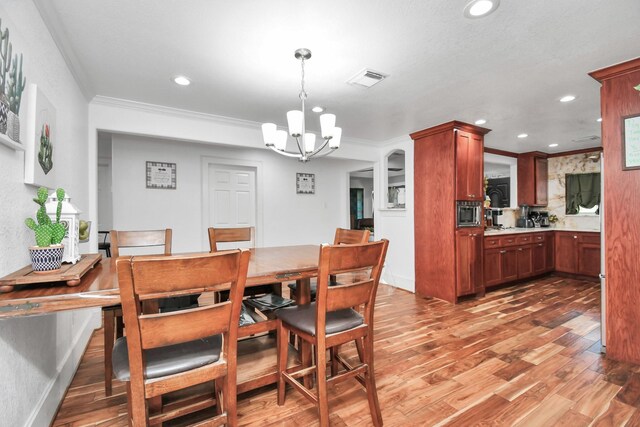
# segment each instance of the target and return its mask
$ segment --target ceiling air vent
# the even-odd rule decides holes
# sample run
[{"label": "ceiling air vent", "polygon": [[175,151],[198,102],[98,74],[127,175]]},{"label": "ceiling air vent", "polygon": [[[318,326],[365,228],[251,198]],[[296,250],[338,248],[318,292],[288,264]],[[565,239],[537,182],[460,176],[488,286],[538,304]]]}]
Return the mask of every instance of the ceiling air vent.
[{"label": "ceiling air vent", "polygon": [[571,142],[578,143],[591,143],[598,142],[600,141],[600,137],[595,135],[590,135],[592,136],[587,136],[571,140],[573,141]]},{"label": "ceiling air vent", "polygon": [[386,74],[382,73],[368,69],[363,69],[346,82],[349,84],[369,88],[383,80],[389,76]]}]

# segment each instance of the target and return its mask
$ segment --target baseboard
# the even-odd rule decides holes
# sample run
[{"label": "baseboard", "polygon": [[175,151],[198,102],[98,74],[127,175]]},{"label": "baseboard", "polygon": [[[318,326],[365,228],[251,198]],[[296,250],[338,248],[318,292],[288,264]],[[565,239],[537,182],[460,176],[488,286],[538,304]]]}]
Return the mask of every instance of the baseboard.
[{"label": "baseboard", "polygon": [[74,339],[72,344],[63,358],[57,370],[57,374],[47,385],[39,400],[35,405],[25,425],[28,426],[38,427],[51,425],[59,406],[76,371],[93,331],[101,326],[101,312],[98,310],[93,313],[89,313],[79,332]]},{"label": "baseboard", "polygon": [[413,278],[396,275],[385,270],[384,269],[381,279],[381,283],[387,284],[391,286],[406,290],[410,292],[415,293],[415,281]]}]

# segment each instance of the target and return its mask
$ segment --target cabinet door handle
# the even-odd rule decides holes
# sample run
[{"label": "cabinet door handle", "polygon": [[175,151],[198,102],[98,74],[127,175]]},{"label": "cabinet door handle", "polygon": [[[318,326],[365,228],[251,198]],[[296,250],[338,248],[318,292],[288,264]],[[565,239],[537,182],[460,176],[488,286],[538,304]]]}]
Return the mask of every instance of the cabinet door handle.
[{"label": "cabinet door handle", "polygon": [[518,251],[523,251],[523,248],[518,248]]},{"label": "cabinet door handle", "polygon": [[577,239],[577,236],[573,236],[574,239]]},{"label": "cabinet door handle", "polygon": [[502,250],[501,249],[500,254],[505,254],[506,252],[506,250]]},{"label": "cabinet door handle", "polygon": [[544,244],[540,243],[536,246],[542,247],[543,245]]}]

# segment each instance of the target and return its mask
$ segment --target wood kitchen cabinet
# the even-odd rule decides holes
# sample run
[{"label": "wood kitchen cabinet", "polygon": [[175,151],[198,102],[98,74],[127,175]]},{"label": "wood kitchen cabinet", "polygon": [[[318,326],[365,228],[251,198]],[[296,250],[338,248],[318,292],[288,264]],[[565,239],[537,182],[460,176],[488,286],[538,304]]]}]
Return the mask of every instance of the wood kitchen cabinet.
[{"label": "wood kitchen cabinet", "polygon": [[555,241],[556,246],[555,251],[555,270],[562,272],[573,274],[593,277],[597,277],[600,272],[600,233],[578,232],[571,232],[557,231]]},{"label": "wood kitchen cabinet", "polygon": [[577,271],[577,254],[578,256],[577,247],[578,237],[577,233],[567,232],[556,232],[555,239],[556,252],[555,257],[555,271],[575,274]]},{"label": "wood kitchen cabinet", "polygon": [[553,232],[537,232],[535,233],[525,233],[491,236],[486,236],[484,241],[485,251],[484,268],[485,288],[537,276],[552,271],[554,263],[550,259],[553,255]]},{"label": "wood kitchen cabinet", "polygon": [[518,278],[518,265],[517,248],[513,247],[514,248],[505,248],[501,250],[501,260],[502,278],[501,283],[505,283],[519,279]]},{"label": "wood kitchen cabinet", "polygon": [[547,242],[538,242],[533,245],[532,249],[533,267],[533,275],[544,274],[547,270]]},{"label": "wood kitchen cabinet", "polygon": [[484,274],[485,286],[488,287],[496,285],[502,283],[502,278],[501,249],[487,249],[484,253]]},{"label": "wood kitchen cabinet", "polygon": [[547,206],[548,202],[548,161],[545,153],[537,152],[523,153],[518,155],[518,205],[541,206]]},{"label": "wood kitchen cabinet", "polygon": [[470,228],[456,231],[456,273],[457,285],[456,290],[457,296],[462,296],[476,293],[482,291],[484,286],[483,263],[483,228]]},{"label": "wood kitchen cabinet", "polygon": [[483,151],[483,136],[477,134],[460,130],[456,130],[456,200],[475,200],[480,201],[484,200]]},{"label": "wood kitchen cabinet", "polygon": [[474,200],[481,201],[483,197],[483,139],[488,129],[457,121],[453,121],[410,134],[414,144],[414,198],[415,286],[416,294],[423,297],[434,297],[453,303],[457,302],[460,296],[484,292],[483,257],[483,229],[472,232],[468,229],[458,228],[456,222],[456,200]]}]

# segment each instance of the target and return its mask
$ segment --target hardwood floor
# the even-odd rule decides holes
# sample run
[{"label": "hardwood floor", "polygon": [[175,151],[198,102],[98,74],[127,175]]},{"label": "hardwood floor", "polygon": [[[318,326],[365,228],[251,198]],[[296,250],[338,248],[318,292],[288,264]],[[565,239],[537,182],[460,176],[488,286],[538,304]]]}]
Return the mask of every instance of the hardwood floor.
[{"label": "hardwood floor", "polygon": [[[437,425],[458,426],[485,425],[550,426],[640,426],[640,367],[608,360],[600,354],[600,302],[599,284],[551,276],[546,278],[491,292],[481,299],[468,301],[455,306],[438,300],[420,298],[404,291],[381,285],[377,299],[375,333],[375,370],[384,423],[388,426]],[[113,397],[104,397],[101,334],[95,333],[54,422],[53,426],[126,426],[126,400],[124,384],[114,380]],[[238,405],[239,423],[246,426],[304,426],[318,424],[314,407],[299,394],[288,388],[286,405],[277,407],[275,387],[267,387],[241,396]],[[366,395],[355,381],[347,381],[329,389],[331,422],[333,426],[372,425]],[[355,357],[355,347],[343,350],[351,357]]]}]

